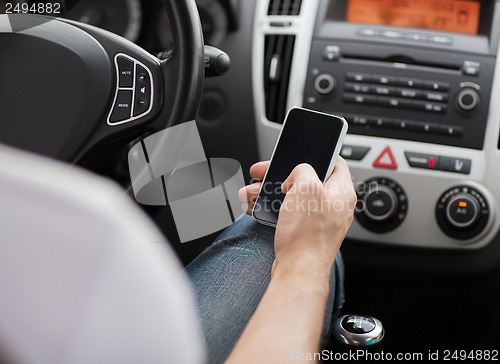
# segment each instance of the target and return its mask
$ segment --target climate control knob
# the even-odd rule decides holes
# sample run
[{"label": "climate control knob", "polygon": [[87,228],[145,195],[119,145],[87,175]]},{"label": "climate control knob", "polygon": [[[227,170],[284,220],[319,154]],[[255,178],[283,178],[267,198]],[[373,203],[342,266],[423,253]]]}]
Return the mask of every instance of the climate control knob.
[{"label": "climate control knob", "polygon": [[466,186],[460,186],[449,190],[442,195],[439,200],[436,209],[436,218],[441,229],[448,235],[456,239],[463,240],[468,240],[478,236],[485,228],[488,222],[490,213],[487,202],[481,193],[472,187]]},{"label": "climate control knob", "polygon": [[373,221],[380,222],[385,222],[390,220],[398,209],[398,199],[394,190],[386,185],[379,185],[364,196],[365,213],[367,217]]},{"label": "climate control knob", "polygon": [[445,209],[447,221],[457,230],[467,229],[477,223],[480,217],[480,208],[478,200],[474,196],[467,193],[459,193],[448,200]]},{"label": "climate control knob", "polygon": [[405,219],[408,208],[408,201],[405,193],[401,186],[391,179],[385,178],[374,178],[366,182],[357,188],[358,202],[356,210],[356,217],[358,222],[364,227],[371,231],[381,233],[388,232],[398,227]]}]

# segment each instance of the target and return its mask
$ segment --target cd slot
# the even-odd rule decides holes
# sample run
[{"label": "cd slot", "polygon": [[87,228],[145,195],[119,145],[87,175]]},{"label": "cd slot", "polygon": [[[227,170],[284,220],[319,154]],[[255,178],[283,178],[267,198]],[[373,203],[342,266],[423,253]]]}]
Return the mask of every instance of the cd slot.
[{"label": "cd slot", "polygon": [[343,54],[339,61],[343,63],[358,64],[365,64],[371,66],[381,66],[420,71],[434,71],[438,70],[441,72],[446,72],[452,74],[461,74],[463,65],[437,64],[422,62],[418,62],[408,57],[402,56],[393,56],[382,58],[363,56],[356,56],[347,54]]}]

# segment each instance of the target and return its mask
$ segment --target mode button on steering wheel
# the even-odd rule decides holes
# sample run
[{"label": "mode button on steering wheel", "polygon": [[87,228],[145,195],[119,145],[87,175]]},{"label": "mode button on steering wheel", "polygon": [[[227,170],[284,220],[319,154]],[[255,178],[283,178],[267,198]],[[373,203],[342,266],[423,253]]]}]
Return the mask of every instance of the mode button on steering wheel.
[{"label": "mode button on steering wheel", "polygon": [[112,113],[109,120],[113,123],[118,122],[129,119],[131,115],[132,105],[132,98],[133,98],[131,90],[119,90]]}]

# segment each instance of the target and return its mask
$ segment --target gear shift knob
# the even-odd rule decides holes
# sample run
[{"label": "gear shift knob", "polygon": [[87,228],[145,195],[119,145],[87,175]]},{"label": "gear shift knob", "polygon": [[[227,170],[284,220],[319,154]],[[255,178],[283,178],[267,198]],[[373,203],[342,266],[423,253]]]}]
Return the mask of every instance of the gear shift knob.
[{"label": "gear shift knob", "polygon": [[338,341],[349,346],[366,347],[379,343],[383,339],[385,331],[381,322],[374,317],[362,315],[345,315],[338,318],[335,323],[334,330],[334,335]]}]

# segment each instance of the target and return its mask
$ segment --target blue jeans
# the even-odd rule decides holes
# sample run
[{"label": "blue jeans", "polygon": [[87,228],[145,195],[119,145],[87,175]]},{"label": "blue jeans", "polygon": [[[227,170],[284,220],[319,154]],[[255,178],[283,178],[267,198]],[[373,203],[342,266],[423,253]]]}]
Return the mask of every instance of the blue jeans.
[{"label": "blue jeans", "polygon": [[[258,223],[246,215],[223,232],[214,243],[185,268],[193,283],[202,329],[207,348],[209,363],[222,363],[227,357],[246,326],[265,292],[270,281],[271,268],[274,260],[274,228],[268,227]],[[326,311],[323,332],[323,342],[327,342],[329,338],[332,319],[342,306],[344,302],[344,270],[340,252],[333,267],[330,282],[330,293]]]}]

